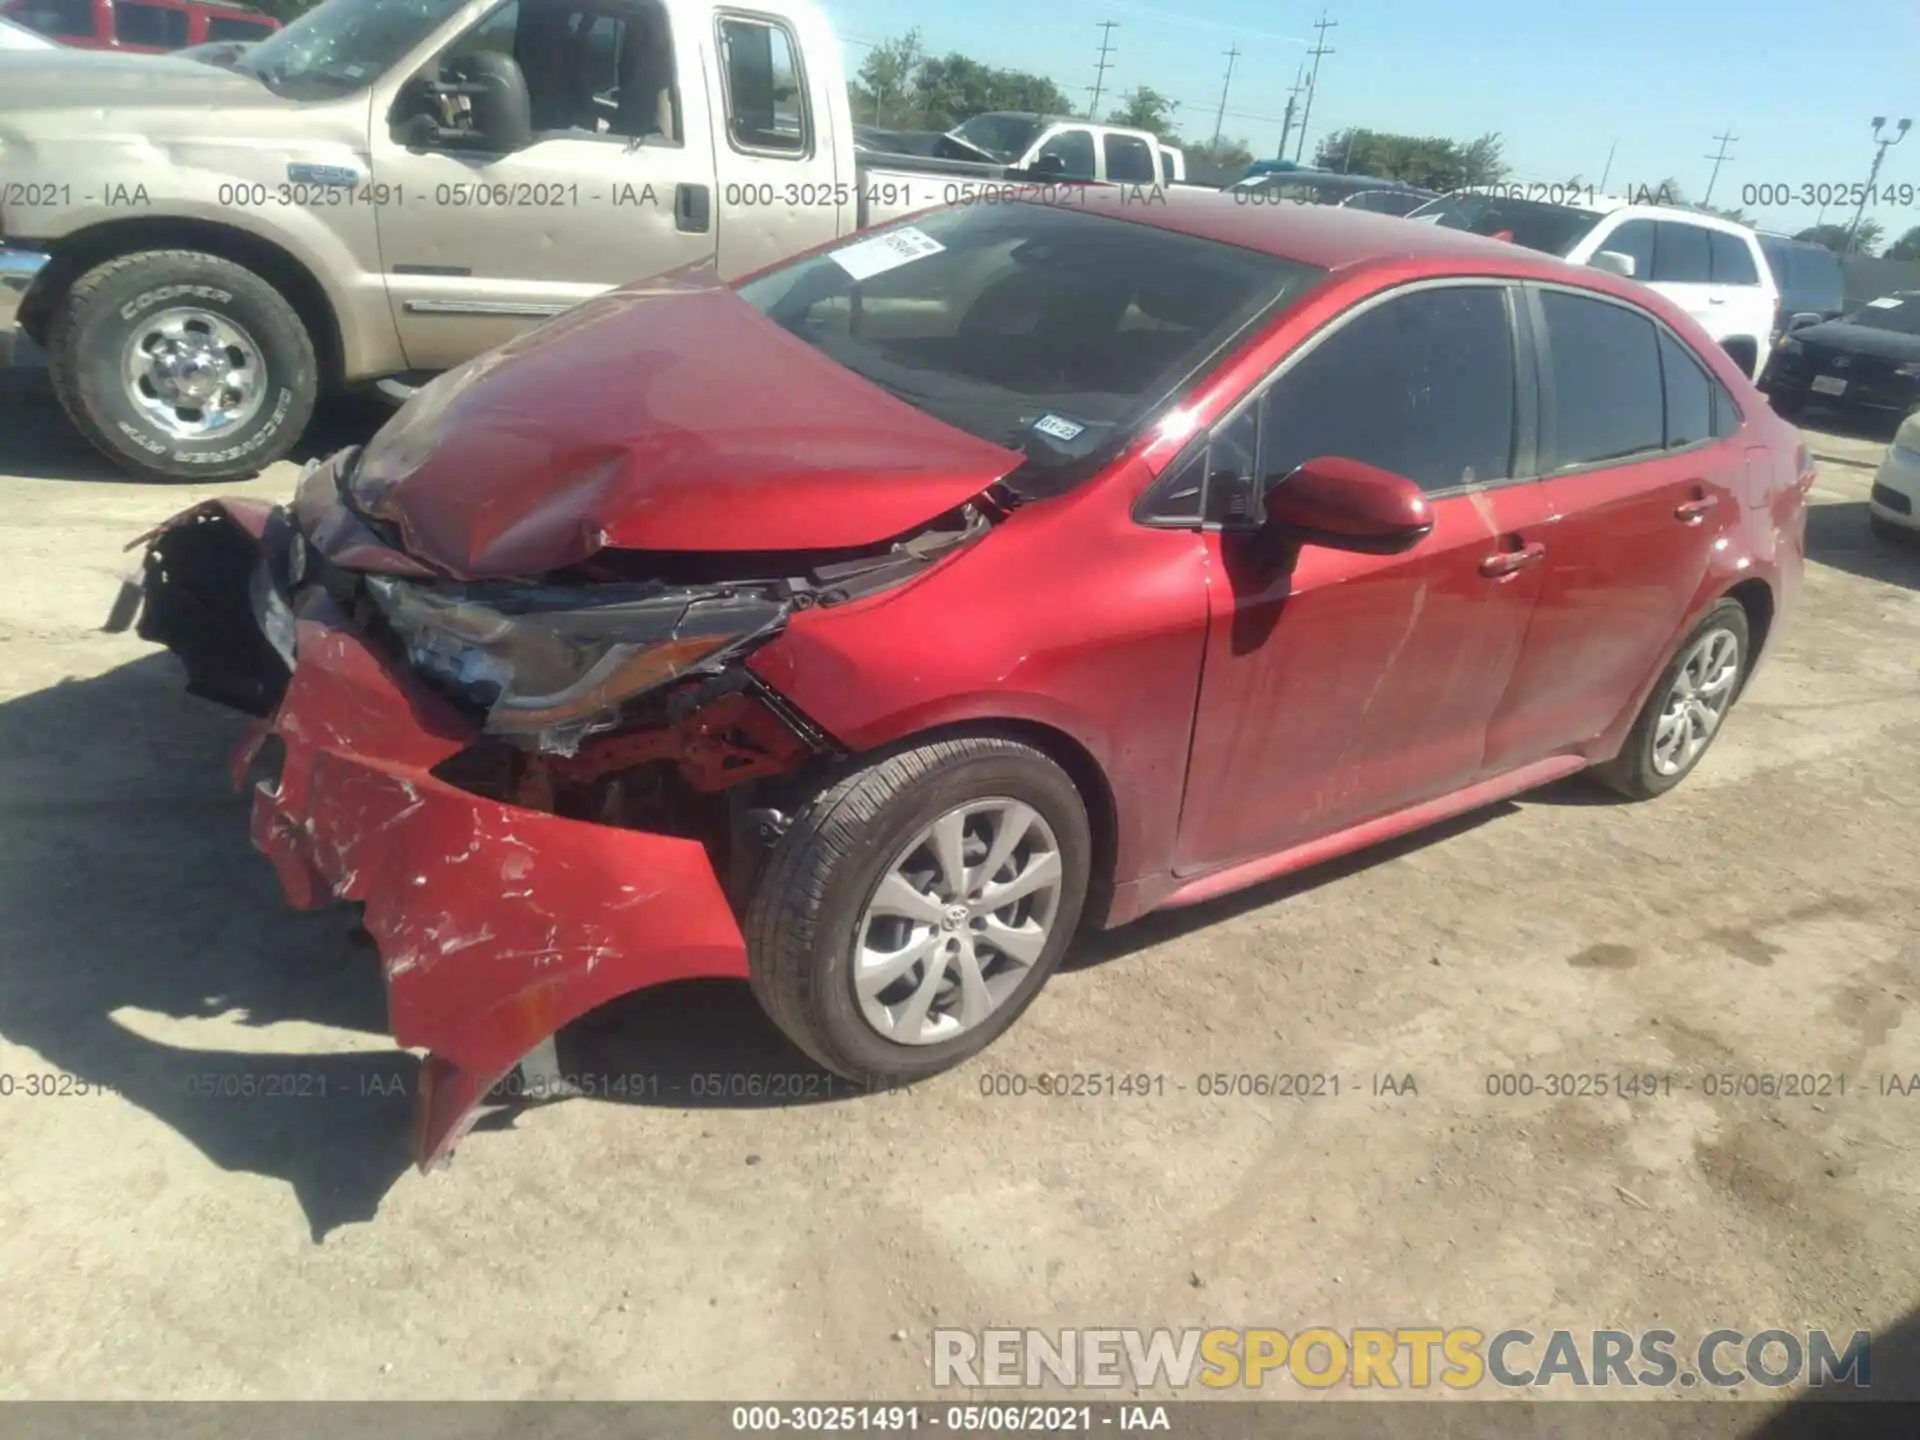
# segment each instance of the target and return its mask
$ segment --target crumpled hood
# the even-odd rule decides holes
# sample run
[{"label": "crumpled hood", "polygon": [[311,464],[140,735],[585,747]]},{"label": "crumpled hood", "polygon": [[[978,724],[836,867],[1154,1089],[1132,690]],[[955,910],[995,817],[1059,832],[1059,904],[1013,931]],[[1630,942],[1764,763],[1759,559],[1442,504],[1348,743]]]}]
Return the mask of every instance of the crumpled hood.
[{"label": "crumpled hood", "polygon": [[957,430],[872,386],[759,314],[701,266],[614,290],[441,377],[416,396],[368,445],[350,481],[355,507],[396,527],[407,551],[440,569],[467,578],[540,573],[578,562],[603,547],[657,551],[790,551],[858,547],[900,536],[965,502],[1020,465],[1024,456]]}]

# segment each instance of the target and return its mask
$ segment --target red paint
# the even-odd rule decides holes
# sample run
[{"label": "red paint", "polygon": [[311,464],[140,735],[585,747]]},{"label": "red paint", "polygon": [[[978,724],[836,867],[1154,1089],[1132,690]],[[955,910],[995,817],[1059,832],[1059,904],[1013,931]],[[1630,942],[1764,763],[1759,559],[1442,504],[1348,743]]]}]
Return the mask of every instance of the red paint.
[{"label": "red paint", "polygon": [[[806,719],[854,755],[943,729],[1013,729],[1053,748],[1072,768],[1108,837],[1109,923],[1223,893],[1481,805],[1610,756],[1684,630],[1734,585],[1757,581],[1771,594],[1776,627],[1798,594],[1804,544],[1805,452],[1726,356],[1681,312],[1640,286],[1493,241],[1336,208],[1252,207],[1184,200],[1112,211],[1119,221],[1174,226],[1328,265],[1330,279],[1246,344],[1188,399],[1186,427],[1169,424],[1070,495],[1020,506],[915,579],[861,600],[799,611],[748,667]],[[478,362],[421,401],[371,447],[356,483],[416,554],[401,555],[340,506],[335,461],[306,477],[295,511],[317,549],[353,569],[502,574],[569,563],[597,549],[743,551],[841,547],[903,534],[976,495],[1015,460],[865,386],[691,273],[620,291]],[[741,931],[700,844],[475,798],[428,773],[473,738],[470,725],[384,659],[328,603],[302,602],[300,665],[270,732],[288,746],[281,788],[256,800],[255,833],[296,904],[361,900],[387,967],[397,1039],[431,1050],[419,1109],[422,1159],[446,1153],[486,1086],[562,1023],[618,993],[684,976],[746,974]],[[1139,523],[1135,503],[1178,453],[1328,320],[1387,287],[1454,273],[1550,279],[1631,300],[1683,335],[1745,411],[1738,433],[1693,453],[1415,502],[1392,478],[1331,471],[1317,523],[1327,527],[1340,476],[1370,492],[1352,519],[1432,527],[1394,554]],[[719,775],[710,729],[601,737],[546,772],[579,781],[651,757]],[[263,516],[236,504],[235,519],[259,535]]]},{"label": "red paint", "polygon": [[[73,48],[124,51],[134,53],[168,53],[172,50],[205,43],[209,38],[209,22],[216,20],[230,21],[250,26],[257,34],[223,37],[229,39],[262,39],[281,27],[278,19],[252,10],[192,0],[92,0],[90,11],[91,28],[88,34],[81,36],[47,34],[47,38]],[[141,8],[185,13],[184,37],[177,46],[154,46],[130,43],[116,38],[115,4],[138,4]],[[34,0],[0,0],[0,14],[17,21],[27,12],[40,8]]]}]

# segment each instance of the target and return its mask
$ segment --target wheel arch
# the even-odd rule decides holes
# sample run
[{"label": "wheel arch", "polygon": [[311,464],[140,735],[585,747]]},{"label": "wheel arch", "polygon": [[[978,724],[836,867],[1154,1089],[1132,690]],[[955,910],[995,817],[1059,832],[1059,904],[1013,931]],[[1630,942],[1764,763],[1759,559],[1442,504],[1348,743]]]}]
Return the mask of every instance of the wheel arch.
[{"label": "wheel arch", "polygon": [[307,330],[314,347],[323,388],[337,386],[344,372],[344,339],[336,307],[314,271],[283,246],[261,236],[212,221],[188,217],[138,218],[99,223],[64,238],[53,248],[53,256],[24,299],[18,318],[23,331],[44,347],[55,310],[81,276],[108,260],[149,250],[193,250],[235,263],[257,274],[285,298]]},{"label": "wheel arch", "polygon": [[1743,689],[1747,677],[1752,674],[1761,657],[1772,627],[1776,611],[1776,601],[1771,584],[1761,577],[1754,576],[1740,581],[1724,590],[1719,598],[1732,599],[1739,603],[1746,615],[1749,631],[1748,657],[1741,683]]}]

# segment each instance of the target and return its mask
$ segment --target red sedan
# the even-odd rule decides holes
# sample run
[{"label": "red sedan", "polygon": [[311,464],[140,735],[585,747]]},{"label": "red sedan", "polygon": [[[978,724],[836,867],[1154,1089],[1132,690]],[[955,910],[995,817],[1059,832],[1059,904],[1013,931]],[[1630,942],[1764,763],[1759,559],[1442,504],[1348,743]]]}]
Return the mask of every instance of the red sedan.
[{"label": "red sedan", "polygon": [[558,1088],[553,1033],[615,995],[688,976],[741,976],[797,1045],[837,1074],[902,1081],[944,1070],[992,1042],[1034,998],[1078,931],[1217,896],[1586,769],[1632,798],[1661,794],[1696,766],[1799,590],[1809,459],[1801,441],[1689,318],[1644,287],[1485,239],[1351,211],[1086,192],[1070,204],[979,204],[927,214],[723,287],[702,271],[625,286],[436,381],[371,442],[309,469],[290,508],[233,500],[194,508],[149,538],[140,631],[182,655],[195,690],[260,716],[235,770],[255,777],[253,833],[296,905],[355,901],[382,952],[396,1040],[426,1050],[417,1149],[423,1166],[451,1150],[485,1092],[510,1071]]}]

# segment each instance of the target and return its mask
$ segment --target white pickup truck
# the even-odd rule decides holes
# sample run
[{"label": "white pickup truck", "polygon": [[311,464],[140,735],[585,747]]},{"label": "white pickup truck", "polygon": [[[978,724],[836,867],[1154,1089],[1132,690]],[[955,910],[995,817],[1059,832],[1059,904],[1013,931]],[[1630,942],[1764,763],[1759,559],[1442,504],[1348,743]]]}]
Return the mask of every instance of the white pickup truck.
[{"label": "white pickup truck", "polygon": [[328,0],[281,31],[220,63],[96,52],[0,56],[0,332],[17,326],[46,349],[62,406],[90,441],[140,475],[214,480],[249,475],[292,448],[325,388],[379,380],[391,391],[463,361],[613,285],[704,261],[730,279],[879,221],[1030,178],[1011,166],[856,154],[838,42],[822,13],[801,0],[505,0]]},{"label": "white pickup truck", "polygon": [[947,132],[946,139],[971,149],[983,161],[997,162],[1061,178],[1139,185],[1172,185],[1186,182],[1184,153],[1145,130],[1027,112],[986,112],[971,118]]}]

